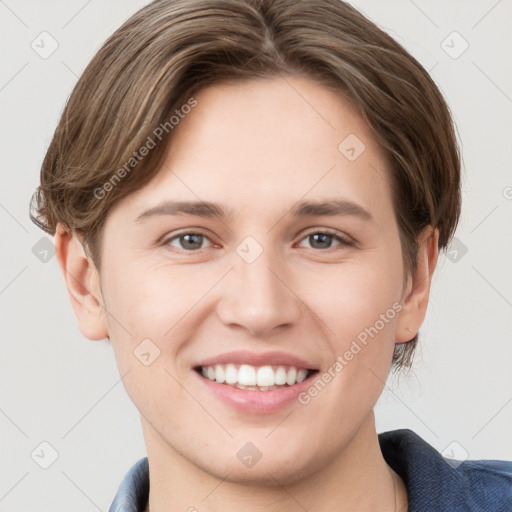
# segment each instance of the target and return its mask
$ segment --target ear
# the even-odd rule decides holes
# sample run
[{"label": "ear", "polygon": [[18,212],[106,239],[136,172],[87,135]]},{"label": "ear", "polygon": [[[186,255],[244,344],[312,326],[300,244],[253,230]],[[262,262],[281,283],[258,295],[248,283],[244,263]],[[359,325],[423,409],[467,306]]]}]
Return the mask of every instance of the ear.
[{"label": "ear", "polygon": [[438,255],[438,242],[439,234],[438,230],[429,226],[421,232],[418,241],[417,263],[416,267],[408,277],[402,300],[402,304],[403,308],[400,313],[397,320],[395,335],[395,342],[402,343],[412,340],[417,333],[424,320],[427,308],[432,278],[436,266]]},{"label": "ear", "polygon": [[56,228],[55,241],[57,259],[62,271],[74,311],[78,321],[80,332],[87,338],[91,340],[100,340],[109,337],[103,312],[99,274],[91,258],[86,253],[81,241],[76,234],[59,223]]}]

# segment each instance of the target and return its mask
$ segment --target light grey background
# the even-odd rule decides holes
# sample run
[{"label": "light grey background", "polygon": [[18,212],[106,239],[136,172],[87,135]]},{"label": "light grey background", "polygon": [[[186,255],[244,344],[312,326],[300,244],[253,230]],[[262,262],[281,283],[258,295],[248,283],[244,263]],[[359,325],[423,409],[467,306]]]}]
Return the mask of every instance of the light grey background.
[{"label": "light grey background", "polygon": [[[0,371],[0,511],[107,511],[122,477],[136,460],[145,455],[138,414],[121,385],[110,344],[86,340],[79,332],[56,259],[39,260],[49,239],[28,220],[28,201],[38,182],[39,168],[65,102],[81,72],[106,38],[147,0],[52,0],[0,0],[1,73],[0,78],[1,126],[1,166],[0,215],[2,246],[0,268],[1,340]],[[446,97],[457,122],[464,158],[463,214],[450,257],[441,256],[413,374],[400,380],[390,379],[376,409],[378,431],[409,427],[442,452],[455,457],[512,459],[512,344],[511,236],[512,178],[510,173],[512,96],[510,63],[512,4],[509,0],[447,1],[406,0],[380,1],[358,0],[352,3],[397,39],[429,70]],[[56,51],[44,60],[31,47],[32,41],[42,46],[40,33],[46,31],[59,43]],[[39,443],[46,441],[58,452],[58,459],[46,470],[38,465],[50,462],[51,449]],[[466,40],[470,47],[459,56]]]}]

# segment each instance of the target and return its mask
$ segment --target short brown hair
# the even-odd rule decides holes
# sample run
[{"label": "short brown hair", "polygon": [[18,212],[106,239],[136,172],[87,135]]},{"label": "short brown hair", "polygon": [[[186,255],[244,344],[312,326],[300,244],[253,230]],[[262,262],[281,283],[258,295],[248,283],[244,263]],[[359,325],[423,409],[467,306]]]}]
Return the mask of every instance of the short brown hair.
[{"label": "short brown hair", "polygon": [[[134,155],[147,144],[156,127],[169,125],[169,118],[186,104],[195,92],[209,85],[225,81],[247,80],[284,74],[299,74],[324,85],[351,100],[366,121],[389,161],[394,205],[406,270],[414,269],[419,232],[429,225],[439,230],[439,249],[446,247],[456,227],[460,212],[460,157],[450,112],[441,93],[427,72],[402,46],[351,6],[339,0],[156,0],[133,15],[108,39],[89,64],[70,95],[42,165],[39,186],[32,199],[31,220],[53,235],[58,222],[81,236],[96,266],[100,270],[102,228],[109,211],[118,200],[143,186],[158,172],[165,150],[172,135],[172,128],[167,129],[158,144],[140,161]],[[407,343],[395,345],[392,365],[396,368],[411,366],[416,337]],[[121,178],[98,200],[99,191],[125,168]],[[135,164],[127,170],[127,161]]]}]

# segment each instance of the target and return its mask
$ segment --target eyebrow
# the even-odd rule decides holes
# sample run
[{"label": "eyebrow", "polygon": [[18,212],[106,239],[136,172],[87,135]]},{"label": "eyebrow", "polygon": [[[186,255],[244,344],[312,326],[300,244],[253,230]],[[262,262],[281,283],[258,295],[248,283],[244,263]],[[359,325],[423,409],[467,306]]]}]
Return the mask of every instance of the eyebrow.
[{"label": "eyebrow", "polygon": [[[168,200],[144,211],[136,218],[137,223],[150,217],[168,215],[182,215],[197,216],[207,218],[217,217],[222,218],[227,218],[232,217],[232,211],[227,209],[216,203],[201,201],[180,201]],[[358,204],[348,200],[342,199],[330,199],[332,200],[308,201],[301,201],[295,205],[290,211],[291,215],[295,217],[334,216],[354,216],[370,222],[373,218],[371,213]]]},{"label": "eyebrow", "polygon": [[292,208],[291,213],[294,216],[300,217],[317,216],[336,216],[340,215],[345,216],[352,216],[359,217],[364,220],[369,221],[373,218],[370,212],[355,202],[343,199],[331,199],[333,200],[311,201],[301,201]]}]

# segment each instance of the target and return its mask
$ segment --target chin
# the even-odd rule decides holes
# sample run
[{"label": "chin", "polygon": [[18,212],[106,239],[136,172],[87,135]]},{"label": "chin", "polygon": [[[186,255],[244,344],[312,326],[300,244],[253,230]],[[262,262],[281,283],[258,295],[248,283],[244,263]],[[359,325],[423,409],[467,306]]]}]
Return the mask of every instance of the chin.
[{"label": "chin", "polygon": [[[247,448],[245,452],[240,450],[235,453],[235,457],[222,457],[222,454],[212,454],[210,460],[197,461],[196,465],[203,471],[219,479],[246,485],[263,486],[275,486],[286,485],[299,482],[303,478],[307,477],[326,464],[325,460],[314,460],[312,454],[305,454],[302,446],[298,446],[296,450],[288,450],[284,452],[278,447],[262,450],[259,460],[253,459],[242,462],[251,452],[251,448]],[[253,456],[259,456],[254,451]]]}]

